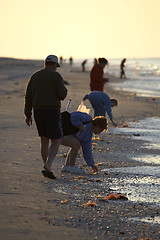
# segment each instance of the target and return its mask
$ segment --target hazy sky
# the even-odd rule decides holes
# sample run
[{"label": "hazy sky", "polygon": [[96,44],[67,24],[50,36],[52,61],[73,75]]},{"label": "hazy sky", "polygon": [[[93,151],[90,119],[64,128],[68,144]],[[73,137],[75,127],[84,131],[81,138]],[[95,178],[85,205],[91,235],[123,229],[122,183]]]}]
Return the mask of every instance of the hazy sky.
[{"label": "hazy sky", "polygon": [[36,59],[44,59],[47,55],[52,54],[61,55],[65,58],[72,56],[75,58],[104,57],[108,58],[137,57],[160,57],[160,0],[58,0],[0,0],[0,31],[1,35],[0,48],[0,57],[10,57]]}]

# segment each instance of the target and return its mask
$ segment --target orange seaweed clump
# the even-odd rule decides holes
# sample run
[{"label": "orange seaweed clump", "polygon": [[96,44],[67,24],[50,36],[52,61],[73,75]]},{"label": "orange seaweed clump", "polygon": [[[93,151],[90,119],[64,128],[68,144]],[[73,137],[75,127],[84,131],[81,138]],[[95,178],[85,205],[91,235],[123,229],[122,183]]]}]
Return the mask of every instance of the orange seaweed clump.
[{"label": "orange seaweed clump", "polygon": [[151,238],[139,238],[141,239],[137,239],[140,240],[151,240]]},{"label": "orange seaweed clump", "polygon": [[96,175],[97,173],[98,172],[94,172],[90,175]]},{"label": "orange seaweed clump", "polygon": [[65,204],[68,203],[68,200],[65,200],[61,201],[61,204]]},{"label": "orange seaweed clump", "polygon": [[115,193],[111,194],[108,196],[107,197],[98,195],[97,197],[100,198],[99,201],[104,201],[105,202],[107,200],[120,200],[118,199],[128,200],[128,198],[124,195],[119,193],[115,194],[113,194]]},{"label": "orange seaweed clump", "polygon": [[92,143],[93,146],[98,146],[98,144],[96,143]]},{"label": "orange seaweed clump", "polygon": [[121,125],[121,127],[129,127],[129,125],[128,124],[125,124]]},{"label": "orange seaweed clump", "polygon": [[91,201],[90,199],[88,202],[83,204],[82,206],[88,206],[97,207],[97,204],[96,203]]},{"label": "orange seaweed clump", "polygon": [[99,166],[100,166],[104,163],[100,162],[94,165]]},{"label": "orange seaweed clump", "polygon": [[75,177],[75,179],[82,179],[84,177],[82,176],[77,176],[79,177]]},{"label": "orange seaweed clump", "polygon": [[95,140],[104,141],[104,140],[99,137],[93,137],[92,140],[95,141]]},{"label": "orange seaweed clump", "polygon": [[110,200],[114,200],[121,199],[128,200],[128,199],[125,195],[121,194],[111,194],[105,199]]}]

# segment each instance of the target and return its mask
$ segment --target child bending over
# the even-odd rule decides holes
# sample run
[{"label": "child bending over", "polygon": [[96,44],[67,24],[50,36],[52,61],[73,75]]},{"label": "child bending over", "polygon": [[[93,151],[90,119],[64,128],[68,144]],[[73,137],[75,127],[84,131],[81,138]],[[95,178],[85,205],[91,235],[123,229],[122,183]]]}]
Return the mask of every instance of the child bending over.
[{"label": "child bending over", "polygon": [[[77,134],[66,136],[62,139],[61,143],[62,145],[71,147],[67,155],[66,163],[65,164],[62,169],[62,171],[64,171],[74,173],[84,173],[84,171],[76,166],[75,163],[78,152],[80,148],[81,146],[84,158],[88,166],[90,166],[97,173],[98,169],[95,165],[95,164],[92,153],[92,137],[93,133],[96,134],[100,134],[103,130],[107,131],[108,127],[108,123],[107,119],[103,116],[97,116],[93,120],[91,116],[86,113],[76,111],[71,113],[71,121],[72,125],[78,128],[79,128],[79,130]],[[83,125],[84,122],[88,122],[87,124]]]}]

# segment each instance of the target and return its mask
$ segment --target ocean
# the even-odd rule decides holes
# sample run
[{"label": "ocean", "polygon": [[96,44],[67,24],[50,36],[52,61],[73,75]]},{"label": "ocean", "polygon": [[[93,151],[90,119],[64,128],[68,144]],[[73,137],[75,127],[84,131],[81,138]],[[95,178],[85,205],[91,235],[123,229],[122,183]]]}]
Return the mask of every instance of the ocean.
[{"label": "ocean", "polygon": [[[127,59],[126,64],[126,68],[125,70],[127,79],[124,81],[114,84],[110,83],[118,90],[121,90],[129,92],[134,93],[138,96],[160,98],[160,58],[149,58],[145,59]],[[118,76],[120,71],[119,69],[120,59],[113,59],[109,65],[108,69],[108,73]]]}]

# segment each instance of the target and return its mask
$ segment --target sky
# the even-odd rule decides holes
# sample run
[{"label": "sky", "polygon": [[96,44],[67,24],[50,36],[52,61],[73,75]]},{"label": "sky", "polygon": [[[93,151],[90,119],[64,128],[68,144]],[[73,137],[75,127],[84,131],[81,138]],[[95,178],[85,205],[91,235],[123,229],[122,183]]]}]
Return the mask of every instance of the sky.
[{"label": "sky", "polygon": [[111,58],[137,58],[160,57],[160,0],[59,0],[0,0],[0,31],[1,35],[0,48],[0,57],[10,57],[28,59],[44,59],[48,55],[52,54],[66,58],[72,57],[75,58],[96,58],[100,57]]}]

